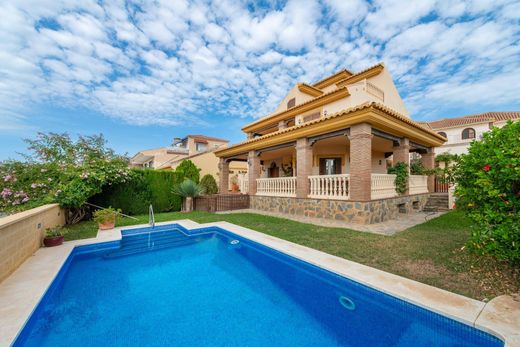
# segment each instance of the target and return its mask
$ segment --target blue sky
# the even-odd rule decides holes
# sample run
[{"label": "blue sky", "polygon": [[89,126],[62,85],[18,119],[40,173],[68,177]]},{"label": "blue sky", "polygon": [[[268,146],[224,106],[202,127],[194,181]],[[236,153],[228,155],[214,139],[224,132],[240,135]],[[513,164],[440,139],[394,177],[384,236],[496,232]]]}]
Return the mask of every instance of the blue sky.
[{"label": "blue sky", "polygon": [[359,0],[295,1],[162,1],[8,0],[0,3],[0,160],[17,157],[26,148],[21,138],[31,138],[39,131],[67,132],[77,134],[103,133],[117,152],[133,154],[138,150],[168,145],[173,138],[195,133],[224,137],[236,142],[242,140],[241,126],[274,110],[287,91],[298,81],[313,82],[344,67],[357,72],[382,60],[389,69],[413,119],[428,120],[489,111],[520,110],[520,2],[503,0],[441,1],[363,1]]}]

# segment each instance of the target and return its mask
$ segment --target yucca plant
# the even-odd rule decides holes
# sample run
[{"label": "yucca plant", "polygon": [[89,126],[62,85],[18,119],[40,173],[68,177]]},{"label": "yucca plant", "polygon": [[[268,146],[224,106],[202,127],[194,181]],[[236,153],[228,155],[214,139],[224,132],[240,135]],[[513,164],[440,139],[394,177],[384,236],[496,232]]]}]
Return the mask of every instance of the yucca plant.
[{"label": "yucca plant", "polygon": [[173,188],[173,194],[179,195],[185,199],[185,204],[184,212],[191,212],[193,209],[193,198],[204,194],[205,190],[203,187],[189,179],[186,179],[181,183]]}]

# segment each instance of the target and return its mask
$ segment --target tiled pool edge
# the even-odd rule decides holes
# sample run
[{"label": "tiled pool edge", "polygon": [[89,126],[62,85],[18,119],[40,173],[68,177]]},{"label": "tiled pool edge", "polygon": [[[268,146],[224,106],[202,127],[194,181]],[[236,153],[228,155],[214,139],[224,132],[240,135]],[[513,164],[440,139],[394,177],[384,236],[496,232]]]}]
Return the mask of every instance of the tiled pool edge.
[{"label": "tiled pool edge", "polygon": [[[520,346],[520,307],[520,303],[507,296],[498,297],[487,303],[478,301],[372,268],[274,237],[246,228],[226,222],[199,224],[190,220],[157,223],[157,225],[172,224],[179,224],[187,229],[194,229],[213,226],[222,228],[231,232],[328,270],[409,302],[488,332],[504,340],[509,347]],[[148,226],[144,224],[127,227],[121,227],[108,231],[99,232],[95,238],[66,242],[63,246],[49,249],[41,248],[14,273],[0,284],[0,346],[7,346],[12,343],[45,292],[74,248],[75,246],[121,240],[121,229],[134,229]]]}]

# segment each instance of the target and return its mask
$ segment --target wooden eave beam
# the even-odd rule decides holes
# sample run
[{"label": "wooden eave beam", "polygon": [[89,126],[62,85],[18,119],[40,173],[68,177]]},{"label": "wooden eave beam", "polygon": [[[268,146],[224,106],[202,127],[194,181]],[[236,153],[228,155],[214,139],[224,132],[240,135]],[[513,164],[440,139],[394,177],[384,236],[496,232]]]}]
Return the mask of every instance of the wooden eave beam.
[{"label": "wooden eave beam", "polygon": [[346,85],[355,83],[360,81],[364,79],[373,77],[377,75],[383,71],[384,67],[383,65],[377,65],[367,70],[354,75],[340,81],[335,84],[338,88],[346,86]]},{"label": "wooden eave beam", "polygon": [[298,86],[298,90],[303,93],[310,95],[314,97],[318,97],[324,94],[324,92],[323,91],[319,89],[303,83],[299,83]]}]

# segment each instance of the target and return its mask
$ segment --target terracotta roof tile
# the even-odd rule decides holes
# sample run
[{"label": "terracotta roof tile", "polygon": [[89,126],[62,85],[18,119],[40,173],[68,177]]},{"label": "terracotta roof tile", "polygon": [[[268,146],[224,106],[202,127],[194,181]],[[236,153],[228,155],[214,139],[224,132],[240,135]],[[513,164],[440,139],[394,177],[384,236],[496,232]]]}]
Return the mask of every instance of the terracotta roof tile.
[{"label": "terracotta roof tile", "polygon": [[463,126],[473,124],[488,122],[504,121],[509,120],[520,119],[520,112],[512,111],[514,112],[488,112],[479,114],[469,115],[461,117],[453,118],[448,118],[435,121],[427,122],[428,125],[433,129],[441,129],[446,128]]}]

